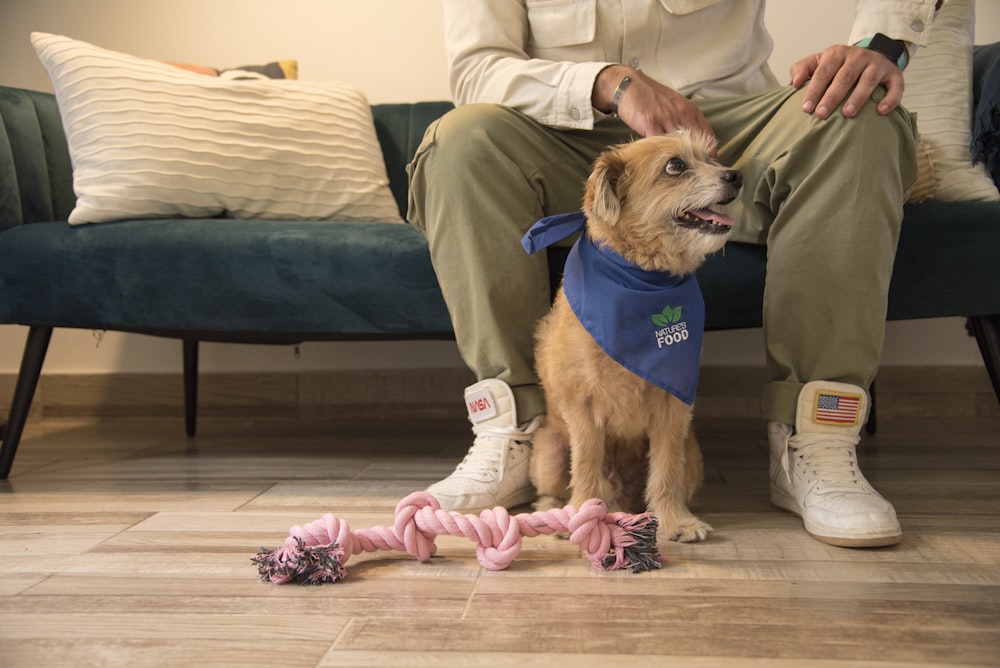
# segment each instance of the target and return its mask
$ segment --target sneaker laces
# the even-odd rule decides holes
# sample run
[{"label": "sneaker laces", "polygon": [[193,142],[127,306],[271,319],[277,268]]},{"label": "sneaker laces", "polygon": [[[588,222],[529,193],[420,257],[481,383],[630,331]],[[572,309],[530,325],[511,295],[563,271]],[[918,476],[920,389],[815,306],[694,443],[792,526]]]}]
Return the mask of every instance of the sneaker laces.
[{"label": "sneaker laces", "polygon": [[847,434],[800,434],[786,438],[788,457],[782,459],[790,482],[791,476],[787,462],[792,456],[801,462],[808,475],[817,482],[818,487],[826,491],[842,491],[853,492],[870,486],[858,468],[855,455],[857,442],[856,438]]},{"label": "sneaker laces", "polygon": [[493,478],[492,473],[499,473],[498,481],[502,481],[508,454],[511,449],[511,443],[530,443],[532,434],[541,425],[541,417],[537,417],[520,427],[502,427],[486,424],[475,425],[472,429],[475,436],[473,444],[452,475],[476,479],[486,482]]}]

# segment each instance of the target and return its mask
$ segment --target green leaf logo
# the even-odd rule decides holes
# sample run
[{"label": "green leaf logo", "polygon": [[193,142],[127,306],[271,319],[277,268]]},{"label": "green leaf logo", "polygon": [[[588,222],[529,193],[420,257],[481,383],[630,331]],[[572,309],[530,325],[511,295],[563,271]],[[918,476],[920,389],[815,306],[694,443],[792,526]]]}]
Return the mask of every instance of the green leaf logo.
[{"label": "green leaf logo", "polygon": [[653,323],[658,327],[664,327],[680,321],[682,316],[682,307],[680,306],[673,308],[668,305],[663,309],[662,313],[654,314],[652,316]]}]

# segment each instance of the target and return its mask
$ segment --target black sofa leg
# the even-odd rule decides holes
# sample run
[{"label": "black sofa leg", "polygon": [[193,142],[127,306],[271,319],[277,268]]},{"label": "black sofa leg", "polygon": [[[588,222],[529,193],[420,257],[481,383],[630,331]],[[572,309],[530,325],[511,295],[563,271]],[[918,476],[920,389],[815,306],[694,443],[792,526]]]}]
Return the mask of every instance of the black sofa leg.
[{"label": "black sofa leg", "polygon": [[52,334],[53,328],[49,327],[33,326],[29,330],[7,422],[4,432],[2,446],[0,450],[0,480],[8,478],[28,415]]},{"label": "black sofa leg", "polygon": [[197,422],[199,344],[198,340],[183,339],[183,364],[184,386],[185,418],[185,425],[186,433],[190,438],[196,434]]},{"label": "black sofa leg", "polygon": [[969,326],[976,339],[995,393],[996,398],[1000,403],[1000,315],[989,315],[969,317]]},{"label": "black sofa leg", "polygon": [[877,431],[877,412],[876,389],[876,382],[873,380],[869,388],[870,406],[868,418],[865,427],[866,433],[869,435],[875,435]]}]

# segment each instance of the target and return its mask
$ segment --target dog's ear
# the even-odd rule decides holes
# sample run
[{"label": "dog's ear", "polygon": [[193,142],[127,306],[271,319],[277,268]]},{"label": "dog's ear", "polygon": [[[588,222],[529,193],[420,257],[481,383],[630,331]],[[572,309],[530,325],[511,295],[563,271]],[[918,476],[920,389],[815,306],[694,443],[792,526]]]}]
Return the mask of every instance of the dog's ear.
[{"label": "dog's ear", "polygon": [[619,186],[625,170],[625,162],[616,151],[608,151],[599,156],[595,163],[588,181],[584,205],[589,217],[609,225],[614,225],[619,217],[622,205],[621,191]]}]

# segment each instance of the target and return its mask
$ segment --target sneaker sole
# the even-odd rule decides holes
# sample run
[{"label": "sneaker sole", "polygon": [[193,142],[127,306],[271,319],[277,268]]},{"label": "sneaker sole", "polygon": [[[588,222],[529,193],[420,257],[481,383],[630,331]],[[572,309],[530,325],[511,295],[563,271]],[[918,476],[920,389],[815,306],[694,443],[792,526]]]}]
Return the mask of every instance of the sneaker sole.
[{"label": "sneaker sole", "polygon": [[847,536],[843,535],[829,535],[835,533],[827,527],[821,527],[806,521],[793,499],[772,490],[771,495],[771,502],[774,506],[792,514],[803,520],[805,530],[812,536],[820,541],[833,546],[851,548],[889,547],[900,543],[902,539],[902,532],[864,534]]},{"label": "sneaker sole", "polygon": [[[458,512],[464,514],[477,514],[485,510],[491,510],[497,506],[501,506],[509,510],[516,507],[533,503],[538,498],[533,489],[520,492],[500,500],[495,504],[488,506],[465,506],[455,503],[453,504],[451,499],[436,497],[443,510],[450,512]],[[427,492],[434,496],[433,492]]]},{"label": "sneaker sole", "polygon": [[806,526],[806,530],[815,538],[820,541],[833,546],[848,548],[865,548],[890,547],[899,544],[903,538],[901,533],[893,535],[866,538],[852,538],[823,536],[818,533],[811,531]]}]

